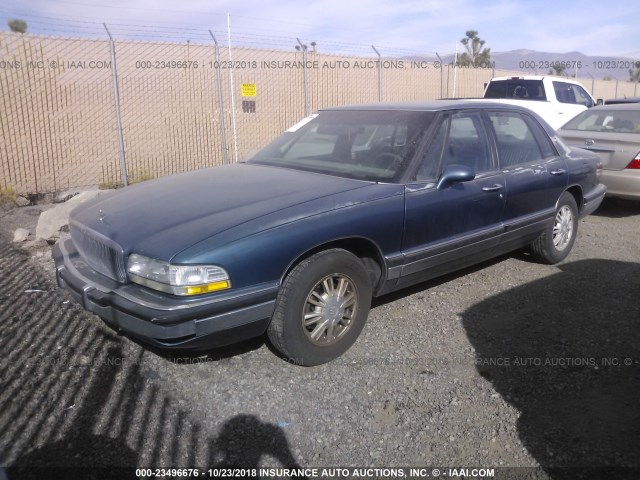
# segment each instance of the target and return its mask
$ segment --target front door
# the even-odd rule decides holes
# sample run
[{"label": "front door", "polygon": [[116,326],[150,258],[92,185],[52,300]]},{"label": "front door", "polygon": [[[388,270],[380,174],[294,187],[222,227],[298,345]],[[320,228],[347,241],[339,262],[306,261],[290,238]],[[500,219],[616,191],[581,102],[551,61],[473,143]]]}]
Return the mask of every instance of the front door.
[{"label": "front door", "polygon": [[[405,196],[406,207],[403,251],[405,259],[399,284],[413,283],[421,278],[430,278],[442,273],[444,267],[448,270],[478,261],[478,256],[485,256],[499,243],[502,230],[501,218],[505,203],[505,175],[498,169],[491,152],[481,113],[472,111],[466,112],[462,111],[443,118],[417,172],[415,181],[406,185]],[[465,165],[477,174],[474,180],[455,183],[441,189],[436,188],[437,179],[448,165]]]}]

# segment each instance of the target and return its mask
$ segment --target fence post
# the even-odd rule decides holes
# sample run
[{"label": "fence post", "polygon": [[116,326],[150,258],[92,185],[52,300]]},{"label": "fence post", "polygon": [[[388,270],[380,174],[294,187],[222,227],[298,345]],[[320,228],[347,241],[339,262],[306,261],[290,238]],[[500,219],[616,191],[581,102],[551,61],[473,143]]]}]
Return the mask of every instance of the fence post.
[{"label": "fence post", "polygon": [[619,81],[620,80],[616,79],[616,83],[615,92],[614,98],[617,98],[618,96],[618,89]]},{"label": "fence post", "polygon": [[238,162],[237,132],[236,125],[236,117],[235,90],[233,75],[234,71],[232,57],[231,35],[230,20],[230,15],[228,12],[227,17],[227,29],[228,49],[229,67],[230,65],[229,74],[230,90],[231,94],[232,112],[233,139],[234,147],[234,162]]},{"label": "fence post", "polygon": [[115,102],[116,123],[119,145],[119,152],[123,182],[124,186],[128,186],[128,179],[125,155],[121,118],[118,82],[116,61],[115,44],[112,36],[105,22],[103,25],[108,35],[110,40],[111,60]]},{"label": "fence post", "polygon": [[[593,97],[594,95],[594,84],[595,80],[593,76],[588,72],[586,73],[591,77],[592,81],[591,86],[591,92],[590,92]],[[577,77],[576,78],[577,80]]]},{"label": "fence post", "polygon": [[299,38],[296,38],[301,49],[303,56],[303,64],[304,86],[303,84],[304,92],[304,106],[305,116],[309,115],[308,87],[308,83],[307,60],[307,46],[302,43]]},{"label": "fence post", "polygon": [[222,142],[223,146],[222,150],[223,154],[223,164],[228,164],[226,132],[224,116],[224,109],[222,85],[221,72],[221,67],[219,53],[219,46],[217,41],[211,30],[208,30],[215,44],[215,60],[216,64],[214,65],[216,69],[217,85],[220,109],[220,119]]},{"label": "fence post", "polygon": [[382,64],[381,55],[374,45],[370,45],[374,51],[378,56],[378,101],[382,101]]},{"label": "fence post", "polygon": [[440,64],[440,98],[443,99],[444,97],[444,64],[442,59],[436,51],[436,55],[439,60]]}]

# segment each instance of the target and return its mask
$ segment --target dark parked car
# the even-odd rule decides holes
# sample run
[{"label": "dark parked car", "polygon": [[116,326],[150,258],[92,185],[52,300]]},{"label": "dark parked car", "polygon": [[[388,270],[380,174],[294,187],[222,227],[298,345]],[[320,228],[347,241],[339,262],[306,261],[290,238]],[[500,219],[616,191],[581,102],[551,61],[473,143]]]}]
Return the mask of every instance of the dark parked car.
[{"label": "dark parked car", "polygon": [[300,122],[245,162],[167,177],[126,188],[77,208],[70,217],[71,238],[55,246],[58,284],[71,292],[81,304],[115,327],[156,346],[206,348],[227,344],[266,333],[274,346],[291,361],[317,366],[342,354],[355,342],[368,317],[370,299],[528,245],[536,259],[553,264],[566,258],[575,242],[579,218],[597,209],[607,189],[597,182],[598,157],[588,151],[568,148],[550,127],[525,108],[482,102],[440,101],[423,103],[355,106],[327,109]]},{"label": "dark parked car", "polygon": [[629,104],[627,103],[640,103],[640,97],[620,97],[622,98],[618,98],[608,99],[603,102],[606,105]]}]

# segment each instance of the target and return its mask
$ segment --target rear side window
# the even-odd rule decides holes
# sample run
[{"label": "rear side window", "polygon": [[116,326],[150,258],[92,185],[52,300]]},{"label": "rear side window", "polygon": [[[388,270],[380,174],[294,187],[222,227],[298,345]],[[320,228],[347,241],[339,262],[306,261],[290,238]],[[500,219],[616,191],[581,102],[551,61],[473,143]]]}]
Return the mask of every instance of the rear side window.
[{"label": "rear side window", "polygon": [[533,162],[542,159],[544,155],[529,125],[523,116],[515,112],[489,112],[489,116],[495,133],[501,168],[508,168],[520,164]]},{"label": "rear side window", "polygon": [[547,133],[541,125],[537,121],[530,117],[524,116],[525,120],[532,131],[535,137],[542,152],[544,158],[548,158],[553,157],[558,155],[556,150],[551,139]]}]

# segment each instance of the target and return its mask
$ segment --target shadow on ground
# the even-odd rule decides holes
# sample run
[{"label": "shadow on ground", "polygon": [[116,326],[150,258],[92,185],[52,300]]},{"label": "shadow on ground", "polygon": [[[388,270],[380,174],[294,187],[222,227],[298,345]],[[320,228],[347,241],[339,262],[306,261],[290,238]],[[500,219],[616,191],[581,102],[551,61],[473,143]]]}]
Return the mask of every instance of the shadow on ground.
[{"label": "shadow on ground", "polygon": [[[502,293],[477,304],[463,314],[463,323],[469,339],[476,351],[476,363],[479,373],[491,382],[498,393],[519,411],[518,432],[522,443],[553,479],[600,478],[640,478],[640,264],[605,260],[583,260],[560,265],[561,273]],[[579,287],[580,296],[570,296],[565,287],[570,284]]]},{"label": "shadow on ground", "polygon": [[260,349],[266,345],[268,347],[266,334],[234,344],[220,347],[205,349],[164,349],[145,343],[134,337],[129,337],[124,334],[118,333],[118,335],[126,336],[130,341],[137,344],[141,348],[150,352],[159,357],[176,365],[183,366],[187,368],[191,365],[199,363],[222,363],[229,362],[232,358]]},{"label": "shadow on ground", "polygon": [[6,467],[9,480],[33,478],[136,478],[134,467],[257,467],[266,456],[287,468],[297,468],[284,431],[276,425],[263,422],[255,416],[241,415],[215,422],[220,425],[219,431],[209,432],[185,409],[164,392],[143,363],[145,350],[111,332],[95,319],[89,317],[29,262],[27,255],[12,248],[0,236],[0,351],[4,352],[0,360],[0,465]]},{"label": "shadow on ground", "polygon": [[631,216],[640,215],[640,201],[635,201],[623,199],[619,199],[614,197],[606,197],[601,205],[593,214],[593,215],[611,218],[622,218]]}]

